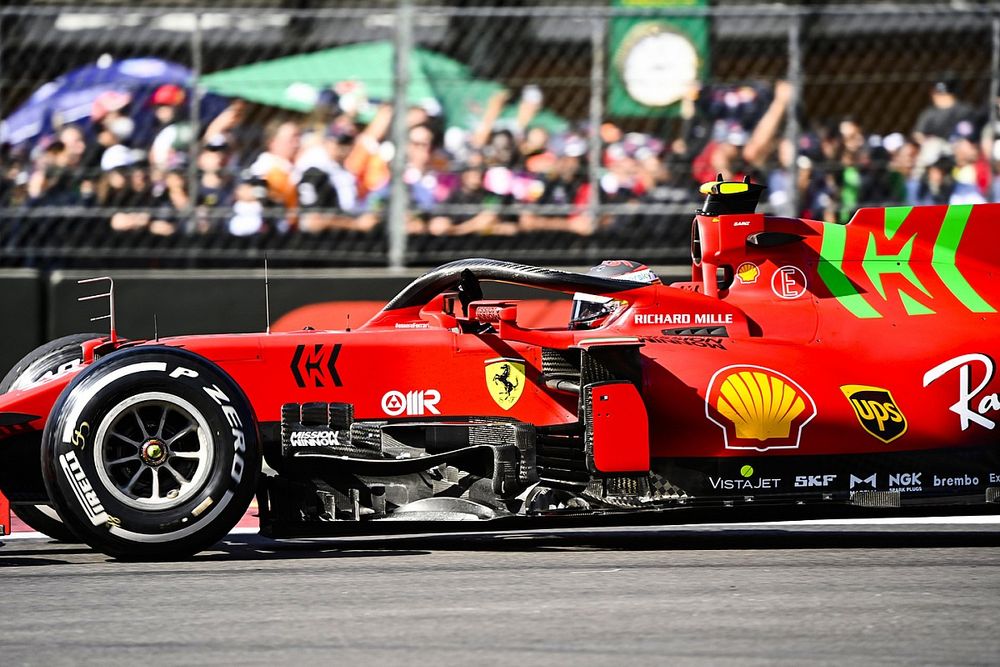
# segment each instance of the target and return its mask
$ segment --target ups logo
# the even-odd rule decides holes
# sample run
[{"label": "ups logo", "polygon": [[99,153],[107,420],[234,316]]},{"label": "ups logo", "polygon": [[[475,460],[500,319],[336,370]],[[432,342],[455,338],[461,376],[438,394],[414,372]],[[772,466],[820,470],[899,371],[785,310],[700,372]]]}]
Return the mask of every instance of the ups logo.
[{"label": "ups logo", "polygon": [[885,443],[889,443],[906,433],[908,426],[907,421],[888,390],[877,387],[858,385],[845,385],[840,387],[851,405],[862,427],[870,434]]}]

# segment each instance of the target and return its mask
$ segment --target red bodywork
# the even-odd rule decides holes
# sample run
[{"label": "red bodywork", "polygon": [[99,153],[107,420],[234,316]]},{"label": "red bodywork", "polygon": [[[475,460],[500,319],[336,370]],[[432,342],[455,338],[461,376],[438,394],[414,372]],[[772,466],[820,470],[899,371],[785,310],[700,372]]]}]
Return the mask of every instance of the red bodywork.
[{"label": "red bodywork", "polygon": [[[639,403],[622,398],[626,418],[600,423],[602,450],[595,458],[599,472],[634,470],[657,460],[718,460],[717,474],[727,475],[722,460],[765,462],[786,457],[813,457],[812,474],[832,456],[996,448],[995,422],[1000,418],[1000,381],[995,372],[1000,291],[996,282],[999,204],[861,210],[847,226],[754,214],[698,216],[693,225],[697,253],[691,283],[642,286],[607,294],[624,304],[596,330],[532,329],[518,325],[515,301],[473,303],[468,318],[495,325],[489,333],[461,333],[440,295],[425,304],[383,310],[357,330],[179,337],[140,344],[184,347],[217,363],[244,389],[260,422],[278,422],[283,403],[352,402],[356,420],[472,416],[510,417],[540,427],[577,422],[579,396],[546,386],[543,380],[543,348],[562,350],[640,346]],[[19,428],[41,429],[55,399],[76,374],[71,372],[36,387],[0,397],[0,412],[40,416]],[[504,379],[491,363],[523,361],[523,385],[498,398]],[[991,471],[978,467],[978,490],[995,485]],[[796,470],[783,470],[789,492]],[[626,428],[645,412],[649,422]]]},{"label": "red bodywork", "polygon": [[6,497],[0,494],[0,536],[7,535],[12,532],[10,505]]}]

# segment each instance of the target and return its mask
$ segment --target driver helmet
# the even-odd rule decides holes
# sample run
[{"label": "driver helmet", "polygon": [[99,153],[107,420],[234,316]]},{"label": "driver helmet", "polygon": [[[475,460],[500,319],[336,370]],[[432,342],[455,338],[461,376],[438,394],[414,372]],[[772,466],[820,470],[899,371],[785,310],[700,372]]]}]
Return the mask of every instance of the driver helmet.
[{"label": "driver helmet", "polygon": [[[611,297],[595,295],[579,292],[574,295],[569,325],[569,329],[591,329],[599,326],[624,303]],[[629,281],[647,284],[663,284],[654,272],[646,265],[632,260],[607,260],[587,271],[586,275],[604,278]]]}]

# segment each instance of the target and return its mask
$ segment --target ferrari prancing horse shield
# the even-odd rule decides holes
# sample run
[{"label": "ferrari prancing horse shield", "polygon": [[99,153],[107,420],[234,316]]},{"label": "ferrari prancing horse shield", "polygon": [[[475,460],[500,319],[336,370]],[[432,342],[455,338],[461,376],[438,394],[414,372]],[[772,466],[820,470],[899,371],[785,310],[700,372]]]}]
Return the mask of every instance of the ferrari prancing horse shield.
[{"label": "ferrari prancing horse shield", "polygon": [[487,387],[491,396],[498,405],[505,410],[508,410],[516,404],[524,390],[525,372],[524,361],[520,359],[502,358],[486,360],[485,373]]}]

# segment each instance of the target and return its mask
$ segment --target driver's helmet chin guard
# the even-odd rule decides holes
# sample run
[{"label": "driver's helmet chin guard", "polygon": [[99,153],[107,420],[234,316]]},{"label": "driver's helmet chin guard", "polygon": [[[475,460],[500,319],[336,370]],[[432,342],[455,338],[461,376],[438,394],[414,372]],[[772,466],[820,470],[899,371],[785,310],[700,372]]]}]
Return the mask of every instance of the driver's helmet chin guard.
[{"label": "driver's helmet chin guard", "polygon": [[[592,329],[600,326],[624,303],[611,297],[595,295],[579,292],[574,295],[569,327],[570,330]],[[587,271],[586,275],[635,282],[645,284],[661,284],[660,280],[652,270],[644,264],[630,260],[607,260]]]}]

